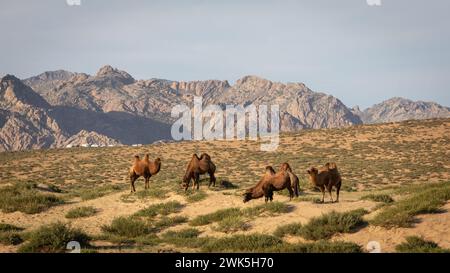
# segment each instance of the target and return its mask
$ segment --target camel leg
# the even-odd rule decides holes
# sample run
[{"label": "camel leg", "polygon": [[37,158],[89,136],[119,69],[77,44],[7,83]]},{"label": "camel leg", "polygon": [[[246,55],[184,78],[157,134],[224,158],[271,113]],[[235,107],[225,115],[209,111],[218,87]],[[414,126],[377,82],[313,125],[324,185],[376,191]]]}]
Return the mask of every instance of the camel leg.
[{"label": "camel leg", "polygon": [[341,186],[341,182],[340,180],[336,186],[337,190],[337,197],[336,202],[339,202],[339,194]]},{"label": "camel leg", "polygon": [[197,185],[195,186],[197,186],[196,189],[199,190],[199,184],[200,178],[200,174],[197,173],[195,176],[195,180]]},{"label": "camel leg", "polygon": [[290,202],[294,196],[294,192],[291,187],[292,186],[288,186],[287,188],[289,192],[290,198]]},{"label": "camel leg", "polygon": [[136,192],[134,182],[135,184],[135,182],[138,177],[137,175],[133,173],[133,174],[130,175],[130,187],[131,193]]},{"label": "camel leg", "polygon": [[320,186],[320,189],[322,193],[322,198],[321,203],[324,203],[325,190],[325,186],[321,185],[323,186]]},{"label": "camel leg", "polygon": [[210,179],[209,188],[212,184],[215,188],[216,181],[216,177],[215,179],[214,173],[210,173],[209,176],[210,174]]},{"label": "camel leg", "polygon": [[332,187],[334,187],[330,184],[328,185],[327,186],[327,190],[329,193],[331,201],[332,204],[333,202],[332,191]]},{"label": "camel leg", "polygon": [[149,181],[150,177],[146,177],[145,180],[145,189],[148,189],[149,187]]}]

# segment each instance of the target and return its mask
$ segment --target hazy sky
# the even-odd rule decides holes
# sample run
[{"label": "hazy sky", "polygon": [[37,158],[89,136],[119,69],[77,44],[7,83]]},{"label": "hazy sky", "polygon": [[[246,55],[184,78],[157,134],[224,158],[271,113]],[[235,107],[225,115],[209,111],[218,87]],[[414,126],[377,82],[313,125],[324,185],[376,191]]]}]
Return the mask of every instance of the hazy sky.
[{"label": "hazy sky", "polygon": [[160,78],[175,80],[196,80],[217,79],[235,81],[245,75],[257,75],[274,81],[291,82],[303,82],[313,90],[328,93],[338,97],[348,106],[358,105],[365,107],[394,96],[402,96],[417,100],[435,101],[450,107],[450,0],[383,0],[380,7],[369,6],[364,0],[229,1],[210,0],[196,1],[81,0],[81,6],[68,6],[65,0],[0,0],[0,75],[8,73],[24,78],[50,70],[62,69],[93,74],[103,65],[108,64],[127,71],[137,79]]}]

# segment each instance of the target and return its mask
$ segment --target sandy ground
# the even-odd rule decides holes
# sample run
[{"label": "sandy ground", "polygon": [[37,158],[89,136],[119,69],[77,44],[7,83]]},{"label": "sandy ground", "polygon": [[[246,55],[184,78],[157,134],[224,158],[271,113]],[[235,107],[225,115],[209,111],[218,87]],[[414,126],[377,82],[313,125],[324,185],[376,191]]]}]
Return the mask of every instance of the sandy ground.
[{"label": "sandy ground", "polygon": [[[115,217],[130,215],[152,204],[176,200],[186,205],[177,215],[187,216],[190,220],[197,216],[213,212],[225,208],[235,207],[244,208],[259,205],[264,203],[263,199],[255,200],[244,204],[239,196],[234,195],[225,195],[221,192],[207,190],[208,198],[202,201],[194,203],[186,203],[183,196],[173,194],[163,200],[158,199],[148,200],[138,200],[133,203],[122,202],[121,197],[128,192],[115,193],[93,200],[75,202],[51,208],[47,211],[39,214],[30,215],[19,212],[5,214],[0,212],[0,222],[12,224],[32,230],[46,224],[57,222],[70,222],[72,226],[80,228],[89,234],[94,235],[100,234],[102,225],[109,224]],[[450,248],[450,202],[444,207],[445,213],[418,216],[419,222],[412,228],[400,228],[388,229],[371,226],[365,227],[354,233],[337,235],[332,239],[356,242],[364,247],[371,241],[377,241],[381,244],[383,252],[393,252],[398,244],[404,241],[405,236],[416,235],[438,242],[440,246]],[[276,196],[276,201],[287,202],[291,208],[291,212],[274,216],[267,215],[249,220],[249,230],[233,233],[242,234],[258,233],[271,234],[278,226],[292,223],[306,223],[313,217],[319,216],[334,210],[340,212],[363,208],[370,211],[378,204],[374,202],[358,200],[362,193],[346,193],[341,196],[341,202],[334,203],[317,204],[310,202],[289,201],[289,197],[281,196]],[[92,206],[98,209],[98,213],[91,217],[69,220],[64,217],[69,210],[80,206]],[[212,236],[217,237],[228,236],[224,233],[215,231],[214,224],[197,228],[202,231],[202,236]],[[0,245],[0,252],[14,252],[17,247]],[[305,241],[301,238],[288,236],[286,240],[293,243]],[[176,230],[190,227],[187,223],[169,228],[169,230]],[[366,216],[370,218],[371,214]]]}]

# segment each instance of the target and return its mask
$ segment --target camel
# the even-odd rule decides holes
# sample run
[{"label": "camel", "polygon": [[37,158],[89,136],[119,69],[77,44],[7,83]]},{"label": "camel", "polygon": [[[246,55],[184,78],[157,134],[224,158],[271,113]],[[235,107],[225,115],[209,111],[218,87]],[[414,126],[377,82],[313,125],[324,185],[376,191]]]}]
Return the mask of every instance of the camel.
[{"label": "camel", "polygon": [[330,196],[331,202],[333,202],[332,191],[333,185],[337,190],[337,197],[336,202],[339,202],[339,194],[342,182],[340,174],[335,163],[327,163],[323,167],[319,169],[312,167],[306,171],[309,174],[311,183],[316,187],[320,189],[322,193],[322,198],[321,202],[324,203],[325,189],[326,188]]},{"label": "camel", "polygon": [[283,163],[279,171],[275,173],[275,172],[271,166],[266,167],[266,172],[261,179],[257,185],[247,190],[244,194],[244,203],[254,199],[260,198],[264,195],[266,204],[269,200],[273,202],[273,192],[282,190],[286,188],[288,189],[290,196],[290,201],[294,197],[294,193],[298,198],[299,185],[299,181],[297,176],[291,172],[292,170],[288,163]]},{"label": "camel", "polygon": [[182,187],[187,191],[189,187],[189,184],[192,178],[194,181],[192,189],[197,188],[199,191],[199,185],[200,175],[208,173],[210,177],[208,188],[212,185],[215,187],[216,178],[214,174],[216,170],[216,165],[212,162],[211,158],[208,154],[204,153],[198,158],[197,154],[193,154],[191,160],[188,165],[185,174],[183,178]]},{"label": "camel", "polygon": [[161,165],[161,159],[157,158],[152,163],[149,159],[149,154],[146,154],[142,161],[139,156],[135,154],[133,165],[129,168],[130,187],[131,193],[136,192],[134,182],[141,176],[143,176],[145,180],[145,189],[149,189],[149,181],[151,176],[156,175],[160,171]]},{"label": "camel", "polygon": [[266,203],[268,198],[270,198],[270,194],[265,194],[268,193],[269,189],[267,185],[265,185],[269,178],[275,175],[275,171],[271,166],[267,166],[264,174],[256,185],[246,190],[244,194],[244,198],[243,202],[245,203],[253,199],[257,199],[267,195],[269,197],[266,197]]}]

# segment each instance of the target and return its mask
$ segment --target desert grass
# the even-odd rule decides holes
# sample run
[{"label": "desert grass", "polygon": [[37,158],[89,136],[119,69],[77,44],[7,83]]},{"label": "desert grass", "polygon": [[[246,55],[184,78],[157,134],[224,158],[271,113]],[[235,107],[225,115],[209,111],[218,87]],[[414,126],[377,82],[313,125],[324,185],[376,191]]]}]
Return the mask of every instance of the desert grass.
[{"label": "desert grass", "polygon": [[4,212],[10,213],[17,211],[23,212],[29,214],[34,214],[42,212],[52,207],[63,203],[62,199],[52,194],[42,193],[37,190],[37,185],[33,183],[16,183],[15,185],[2,187],[0,189],[0,209]]},{"label": "desert grass", "polygon": [[450,249],[444,249],[440,247],[435,242],[426,240],[420,237],[414,236],[408,236],[410,237],[406,237],[406,241],[396,246],[396,251],[402,253],[450,253]]},{"label": "desert grass", "polygon": [[411,227],[416,221],[414,217],[417,215],[429,213],[437,213],[441,211],[440,209],[450,198],[450,182],[446,182],[437,184],[411,187],[400,191],[407,192],[411,192],[410,196],[391,205],[385,208],[370,221],[370,224],[389,228],[392,227]]},{"label": "desert grass", "polygon": [[97,209],[91,206],[85,206],[81,207],[78,207],[70,210],[66,213],[65,217],[69,219],[81,218],[88,217],[95,215],[97,213]]},{"label": "desert grass", "polygon": [[89,246],[90,237],[83,232],[77,229],[72,228],[66,224],[58,223],[49,225],[40,227],[40,228],[30,233],[26,237],[26,242],[19,248],[18,252],[30,252],[34,253],[39,252],[65,252],[66,250],[67,243],[71,241],[76,241],[80,243],[82,247]]}]

